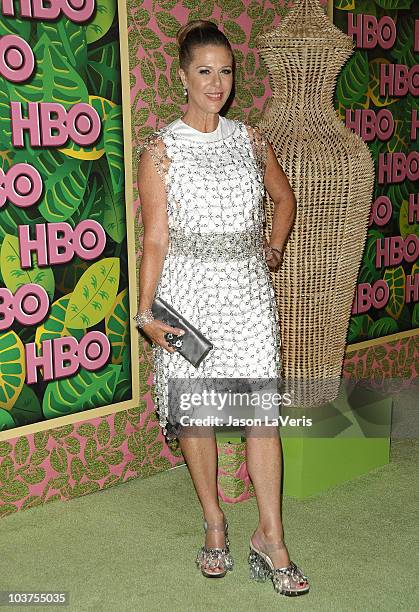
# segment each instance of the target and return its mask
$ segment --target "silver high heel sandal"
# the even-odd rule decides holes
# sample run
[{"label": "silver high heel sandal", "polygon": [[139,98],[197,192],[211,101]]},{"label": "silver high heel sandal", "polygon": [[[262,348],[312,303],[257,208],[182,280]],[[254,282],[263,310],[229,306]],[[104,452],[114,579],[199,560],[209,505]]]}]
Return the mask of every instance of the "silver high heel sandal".
[{"label": "silver high heel sandal", "polygon": [[[308,582],[308,578],[291,559],[288,567],[279,568],[275,568],[271,558],[266,554],[256,548],[250,539],[250,550],[248,559],[250,566],[250,578],[259,582],[264,582],[271,577],[275,591],[279,594],[287,596],[296,596],[308,593],[310,587]],[[302,585],[306,582],[306,586],[297,586],[298,584]]]},{"label": "silver high heel sandal", "polygon": [[[234,565],[234,561],[229,549],[230,544],[228,536],[228,525],[227,521],[224,521],[224,527],[214,526],[209,526],[206,520],[204,520],[204,528],[205,532],[210,531],[224,531],[225,535],[225,547],[209,547],[203,546],[198,552],[196,559],[196,564],[204,576],[210,578],[220,578],[225,576],[228,570],[232,570]],[[206,572],[205,567],[214,569],[217,568],[224,568],[224,571],[220,572]]]}]

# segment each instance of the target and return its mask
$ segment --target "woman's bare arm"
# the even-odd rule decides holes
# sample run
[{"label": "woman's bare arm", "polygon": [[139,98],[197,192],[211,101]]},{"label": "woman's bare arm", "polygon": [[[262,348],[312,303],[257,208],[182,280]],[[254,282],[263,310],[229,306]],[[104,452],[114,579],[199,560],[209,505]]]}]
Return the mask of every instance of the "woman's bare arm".
[{"label": "woman's bare arm", "polygon": [[139,312],[152,307],[156,288],[162,269],[168,246],[167,194],[163,182],[158,173],[149,150],[143,149],[138,166],[138,190],[141,203],[142,219],[144,227],[143,244],[143,253],[139,273]]},{"label": "woman's bare arm", "polygon": [[[142,219],[144,227],[143,246],[143,252],[139,272],[139,313],[151,307],[154,300],[156,288],[161,274],[168,247],[168,235],[167,196],[165,186],[157,170],[150,152],[144,148],[138,166],[138,190],[141,203]],[[162,321],[156,319],[142,326],[144,331],[152,341],[161,346],[171,353],[176,351],[164,338],[164,334],[170,331],[175,334],[183,334],[183,329],[169,326]]]},{"label": "woman's bare arm", "polygon": [[272,222],[272,230],[269,245],[283,250],[285,244],[294,222],[296,214],[296,198],[286,175],[278,162],[277,158],[272,146],[268,140],[267,145],[267,156],[264,183],[270,197],[274,204],[274,208]]}]

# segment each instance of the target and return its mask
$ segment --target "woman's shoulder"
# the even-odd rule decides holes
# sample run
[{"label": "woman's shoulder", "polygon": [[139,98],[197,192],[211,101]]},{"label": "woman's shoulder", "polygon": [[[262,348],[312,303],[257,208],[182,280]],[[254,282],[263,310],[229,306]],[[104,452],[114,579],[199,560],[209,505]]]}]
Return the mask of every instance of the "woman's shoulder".
[{"label": "woman's shoulder", "polygon": [[243,125],[245,126],[249,133],[255,137],[257,137],[261,138],[266,137],[266,136],[263,130],[258,126],[250,123],[247,120],[245,121],[246,120],[242,121]]},{"label": "woman's shoulder", "polygon": [[253,141],[264,144],[268,143],[268,138],[264,131],[258,126],[250,123],[247,119],[232,119],[224,117],[224,121],[229,124],[233,131],[237,127],[245,128],[249,136]]},{"label": "woman's shoulder", "polygon": [[230,125],[232,126],[236,126],[244,122],[238,119],[230,118],[223,116],[220,115],[220,117],[225,123]]},{"label": "woman's shoulder", "polygon": [[147,149],[152,153],[157,150],[161,150],[164,145],[164,136],[168,129],[171,124],[157,128],[148,133],[148,135],[144,137],[136,147],[137,159],[141,156],[142,152]]},{"label": "woman's shoulder", "polygon": [[256,125],[252,125],[246,122],[243,122],[248,134],[250,140],[252,145],[256,149],[261,153],[263,157],[266,155],[266,150],[270,143],[269,139],[267,135],[263,130],[263,129]]}]

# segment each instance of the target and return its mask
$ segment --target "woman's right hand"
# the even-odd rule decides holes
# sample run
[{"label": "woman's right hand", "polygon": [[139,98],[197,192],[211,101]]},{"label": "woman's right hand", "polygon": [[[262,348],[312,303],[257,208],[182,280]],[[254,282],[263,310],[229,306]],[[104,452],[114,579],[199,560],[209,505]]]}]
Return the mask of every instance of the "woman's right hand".
[{"label": "woman's right hand", "polygon": [[142,329],[151,340],[153,344],[156,344],[160,346],[170,353],[176,352],[176,349],[168,343],[168,342],[164,337],[166,333],[170,332],[176,335],[184,335],[185,331],[181,328],[172,327],[169,325],[158,319],[154,319],[154,320],[144,325],[143,325]]}]

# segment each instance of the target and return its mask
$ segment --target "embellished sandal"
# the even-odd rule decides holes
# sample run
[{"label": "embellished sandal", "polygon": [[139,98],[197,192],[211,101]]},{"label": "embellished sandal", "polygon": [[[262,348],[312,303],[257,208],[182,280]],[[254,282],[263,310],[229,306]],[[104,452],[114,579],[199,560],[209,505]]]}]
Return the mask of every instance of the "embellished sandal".
[{"label": "embellished sandal", "polygon": [[250,550],[248,559],[250,566],[250,578],[259,582],[264,582],[271,577],[275,591],[279,594],[287,596],[296,596],[308,593],[310,587],[308,579],[291,559],[288,566],[281,568],[275,568],[271,558],[266,554],[256,548],[250,540]]},{"label": "embellished sandal", "polygon": [[[209,526],[206,520],[204,520],[204,528],[205,532],[210,531],[223,531],[225,534],[225,547],[209,547],[203,546],[198,552],[196,559],[196,564],[204,576],[210,578],[220,578],[225,576],[228,570],[232,570],[234,565],[234,561],[229,549],[230,544],[228,536],[228,525],[227,521],[224,521],[224,527],[215,526]],[[209,568],[213,569],[217,568],[221,568],[224,570],[220,572],[209,572],[204,569]]]}]

